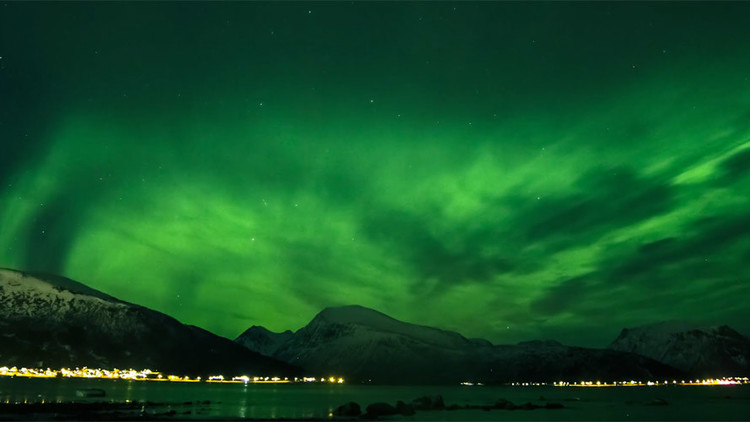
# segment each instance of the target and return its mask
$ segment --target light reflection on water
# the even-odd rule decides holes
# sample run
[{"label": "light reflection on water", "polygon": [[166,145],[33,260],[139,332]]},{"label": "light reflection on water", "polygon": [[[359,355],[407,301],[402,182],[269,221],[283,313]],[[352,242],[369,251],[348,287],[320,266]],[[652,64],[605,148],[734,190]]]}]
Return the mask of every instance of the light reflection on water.
[{"label": "light reflection on water", "polygon": [[125,399],[128,400],[132,400],[132,394],[133,386],[132,382],[128,382],[127,387],[125,391]]},{"label": "light reflection on water", "polygon": [[[418,412],[412,420],[479,420],[498,419],[533,420],[745,420],[750,411],[750,386],[680,387],[621,387],[597,389],[540,387],[393,386],[341,385],[261,385],[157,383],[120,380],[53,379],[0,378],[0,402],[6,403],[54,401],[60,402],[79,401],[146,401],[169,404],[160,411],[174,410],[182,417],[207,418],[327,418],[336,407],[350,401],[358,402],[363,410],[370,403],[382,401],[394,404],[398,400],[409,401],[420,396],[442,394],[446,404],[463,404],[482,405],[491,404],[500,397],[518,404],[529,402],[542,405],[548,401],[566,404],[566,409],[554,410],[515,411],[507,415],[492,411]],[[76,390],[82,388],[103,388],[106,392],[106,398],[76,398]],[[670,404],[666,406],[647,406],[656,398],[664,399]]]},{"label": "light reflection on water", "polygon": [[[242,399],[241,400],[239,411],[239,417],[242,418],[247,418],[247,405],[248,407],[247,399],[247,395],[243,395]],[[246,383],[243,387],[243,393],[247,394],[247,386]]]}]

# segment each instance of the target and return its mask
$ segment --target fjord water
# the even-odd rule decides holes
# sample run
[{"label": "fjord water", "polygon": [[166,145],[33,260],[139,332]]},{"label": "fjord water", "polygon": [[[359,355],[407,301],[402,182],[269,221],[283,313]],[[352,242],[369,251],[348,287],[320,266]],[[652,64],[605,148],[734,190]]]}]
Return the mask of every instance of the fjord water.
[{"label": "fjord water", "polygon": [[[39,379],[1,378],[0,383],[0,403],[94,401],[147,401],[164,404],[157,411],[174,411],[179,418],[213,419],[276,418],[327,418],[334,408],[349,401],[357,402],[364,408],[371,403],[383,401],[394,404],[398,400],[409,401],[420,396],[442,394],[446,404],[491,404],[500,397],[518,404],[530,402],[540,405],[550,402],[565,404],[565,409],[508,410],[467,410],[418,412],[413,416],[394,418],[408,420],[707,420],[746,420],[750,412],[750,386],[692,386],[585,388],[486,386],[399,386],[300,384],[284,385],[196,384],[70,379]],[[106,398],[76,398],[76,390],[83,388],[100,388],[106,391]],[[654,399],[664,399],[667,405],[650,405]]]}]

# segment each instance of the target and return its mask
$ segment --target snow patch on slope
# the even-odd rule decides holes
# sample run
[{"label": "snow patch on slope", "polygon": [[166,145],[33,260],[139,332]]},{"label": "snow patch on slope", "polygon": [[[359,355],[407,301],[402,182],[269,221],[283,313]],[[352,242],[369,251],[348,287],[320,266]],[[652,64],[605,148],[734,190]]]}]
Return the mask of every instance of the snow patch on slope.
[{"label": "snow patch on slope", "polygon": [[463,348],[472,342],[460,334],[431,327],[412,324],[397,320],[382,313],[359,305],[326,308],[313,319],[310,325],[323,324],[331,324],[336,325],[369,327],[368,332],[379,332],[396,334],[430,344],[447,348]]},{"label": "snow patch on slope", "polygon": [[44,317],[48,319],[61,320],[65,318],[67,314],[83,307],[90,308],[125,308],[129,305],[71,280],[60,277],[56,277],[53,282],[41,279],[26,273],[4,269],[0,269],[0,301],[3,305],[0,309],[0,315],[6,318],[29,317]]}]

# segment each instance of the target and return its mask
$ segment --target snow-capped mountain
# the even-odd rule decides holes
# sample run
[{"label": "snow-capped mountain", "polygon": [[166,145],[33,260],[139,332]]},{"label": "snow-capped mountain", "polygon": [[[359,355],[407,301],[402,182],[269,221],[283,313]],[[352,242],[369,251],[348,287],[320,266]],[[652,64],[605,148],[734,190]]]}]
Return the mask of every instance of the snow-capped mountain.
[{"label": "snow-capped mountain", "polygon": [[234,340],[236,342],[249,349],[266,356],[272,356],[280,346],[290,339],[293,335],[292,331],[288,330],[281,333],[272,332],[261,326],[257,326],[253,325]]},{"label": "snow-capped mountain", "polygon": [[290,375],[298,373],[298,368],[250,351],[231,341],[194,326],[185,325],[166,315],[141,306],[122,301],[69,279],[0,269],[0,364],[33,367],[62,367],[143,368],[181,374],[194,374],[225,373],[229,375],[249,374],[268,375]]},{"label": "snow-capped mountain", "polygon": [[474,343],[459,334],[438,329],[410,324],[396,320],[376,311],[359,306],[348,306],[336,308],[328,308],[319,313],[309,324],[295,333],[293,337],[279,348],[273,356],[285,361],[320,369],[324,372],[333,371],[362,379],[372,379],[378,382],[402,383],[419,382],[424,383],[454,381],[461,379],[472,372],[470,361],[475,350]]},{"label": "snow-capped mountain", "polygon": [[750,372],[750,339],[727,326],[700,326],[686,322],[670,321],[622,330],[619,336],[609,345],[609,349],[636,353],[646,356],[684,371],[692,375],[706,377],[746,375]]},{"label": "snow-capped mountain", "polygon": [[488,341],[480,339],[469,339],[457,333],[399,321],[377,311],[359,306],[345,306],[324,309],[310,323],[293,334],[272,353],[273,357],[324,373],[328,372],[346,375],[356,379],[384,383],[455,383],[463,381],[499,382],[598,379],[642,379],[677,375],[676,370],[644,357],[622,352],[569,347],[555,342],[530,342],[517,345],[493,345]]}]

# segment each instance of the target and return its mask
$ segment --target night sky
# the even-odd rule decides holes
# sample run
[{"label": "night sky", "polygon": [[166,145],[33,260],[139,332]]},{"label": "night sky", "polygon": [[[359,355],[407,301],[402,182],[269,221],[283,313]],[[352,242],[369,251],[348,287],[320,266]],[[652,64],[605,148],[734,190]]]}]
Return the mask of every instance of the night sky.
[{"label": "night sky", "polygon": [[299,329],[324,307],[351,304],[369,306],[402,320],[449,329],[503,343],[550,337],[572,345],[605,346],[624,327],[672,319],[728,324],[748,335],[750,328],[750,3],[491,3],[200,3],[32,3],[0,3],[0,267],[55,273],[232,338],[254,323],[274,330]]}]

